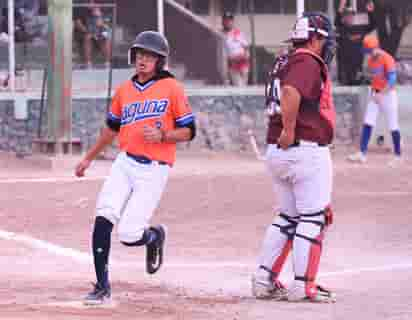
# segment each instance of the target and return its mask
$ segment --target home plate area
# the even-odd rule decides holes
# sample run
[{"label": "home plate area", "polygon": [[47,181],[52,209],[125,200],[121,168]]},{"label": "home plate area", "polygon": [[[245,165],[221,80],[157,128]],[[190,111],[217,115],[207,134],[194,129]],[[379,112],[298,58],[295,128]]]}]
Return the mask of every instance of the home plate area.
[{"label": "home plate area", "polygon": [[[335,221],[326,234],[318,282],[336,292],[337,302],[333,304],[300,304],[253,299],[250,290],[250,280],[265,230],[275,215],[273,208],[277,201],[263,163],[251,156],[227,155],[182,155],[173,169],[166,190],[152,222],[165,224],[168,228],[165,263],[160,271],[154,275],[145,274],[144,248],[131,248],[120,245],[115,230],[113,234],[110,261],[110,276],[112,288],[112,300],[101,306],[85,306],[82,299],[91,289],[95,278],[90,248],[96,198],[110,167],[110,161],[97,162],[86,179],[78,180],[66,171],[57,169],[47,171],[10,169],[0,175],[0,216],[2,223],[0,227],[0,319],[14,320],[69,319],[208,319],[318,319],[406,320],[412,317],[411,293],[412,267],[412,255],[410,219],[410,201],[412,194],[412,169],[407,163],[394,169],[385,165],[389,154],[370,152],[367,165],[353,165],[347,162],[343,153],[333,152],[335,170],[333,202]],[[294,278],[290,261],[280,276],[287,285]]]}]

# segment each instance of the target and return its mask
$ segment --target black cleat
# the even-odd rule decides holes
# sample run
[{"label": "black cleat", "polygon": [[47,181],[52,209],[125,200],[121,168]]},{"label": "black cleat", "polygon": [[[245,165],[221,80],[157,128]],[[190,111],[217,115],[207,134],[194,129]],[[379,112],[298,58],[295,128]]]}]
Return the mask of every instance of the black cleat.
[{"label": "black cleat", "polygon": [[94,287],[92,291],[85,297],[83,301],[85,305],[100,305],[110,301],[111,297],[111,290],[110,285],[106,286],[103,286],[98,283],[92,285],[94,286]]},{"label": "black cleat", "polygon": [[157,240],[150,244],[146,244],[146,269],[147,273],[152,274],[156,273],[160,268],[163,262],[164,246],[166,235],[166,231],[164,226],[158,225],[159,226],[150,227],[150,230],[156,232],[158,237]]},{"label": "black cleat", "polygon": [[383,135],[379,135],[376,140],[377,145],[379,146],[383,146],[384,144],[384,137]]}]

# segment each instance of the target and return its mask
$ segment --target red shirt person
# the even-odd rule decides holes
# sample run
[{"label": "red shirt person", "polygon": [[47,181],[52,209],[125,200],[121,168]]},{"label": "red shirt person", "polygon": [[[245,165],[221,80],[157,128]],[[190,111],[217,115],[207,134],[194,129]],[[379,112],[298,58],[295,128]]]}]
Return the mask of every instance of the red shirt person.
[{"label": "red shirt person", "polygon": [[234,26],[234,15],[230,12],[225,12],[222,19],[223,32],[225,36],[225,44],[228,66],[228,74],[231,84],[235,86],[246,86],[248,82],[249,71],[250,67],[249,58],[249,44],[244,35],[240,30]]}]

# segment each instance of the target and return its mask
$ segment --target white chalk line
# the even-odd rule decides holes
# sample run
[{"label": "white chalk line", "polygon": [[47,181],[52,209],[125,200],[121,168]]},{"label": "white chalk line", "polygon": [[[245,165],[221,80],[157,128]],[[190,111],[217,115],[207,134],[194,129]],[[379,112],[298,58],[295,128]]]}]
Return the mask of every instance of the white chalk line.
[{"label": "white chalk line", "polygon": [[93,177],[84,177],[80,178],[74,177],[60,177],[38,178],[28,178],[4,179],[0,179],[0,184],[8,184],[29,183],[59,183],[70,182],[72,183],[86,181],[98,181],[103,180],[107,178],[107,176],[97,176]]},{"label": "white chalk line", "polygon": [[[44,250],[58,256],[68,257],[80,263],[92,263],[93,259],[91,255],[74,249],[60,246],[43,240],[37,239],[27,235],[0,230],[0,239],[22,243],[36,249]],[[254,268],[253,264],[249,263],[244,263],[236,261],[226,261],[222,262],[215,262],[193,263],[181,262],[165,263],[166,267],[171,268],[184,269],[182,268],[193,269],[216,269],[227,268],[250,269]],[[328,277],[359,274],[366,272],[381,272],[399,270],[412,269],[412,262],[408,262],[404,263],[394,264],[380,266],[349,269],[320,273],[319,276],[324,277]],[[135,266],[133,267],[144,268],[135,264],[135,262],[127,262],[113,261],[112,259],[112,264],[116,266],[126,267]]]},{"label": "white chalk line", "polygon": [[96,308],[101,309],[113,309],[118,307],[119,303],[113,300],[103,303],[105,304],[93,305],[85,305],[83,300],[75,300],[73,301],[66,301],[52,302],[41,304],[32,304],[32,306],[36,307],[36,306],[57,307],[69,308],[82,309],[92,309]]},{"label": "white chalk line", "polygon": [[410,196],[412,193],[412,191],[349,191],[338,191],[340,192],[336,192],[340,195],[358,195],[363,197],[367,197],[369,196],[373,197],[380,196]]}]

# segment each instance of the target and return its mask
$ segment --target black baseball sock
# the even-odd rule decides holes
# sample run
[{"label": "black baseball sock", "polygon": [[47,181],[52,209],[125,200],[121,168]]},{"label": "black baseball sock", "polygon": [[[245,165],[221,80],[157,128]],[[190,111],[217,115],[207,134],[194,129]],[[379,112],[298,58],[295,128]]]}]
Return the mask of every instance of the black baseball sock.
[{"label": "black baseball sock", "polygon": [[108,266],[108,262],[111,243],[111,233],[113,228],[113,224],[108,220],[101,216],[97,216],[95,222],[94,229],[92,239],[93,252],[95,269],[97,280],[100,285],[105,286],[109,286]]}]

